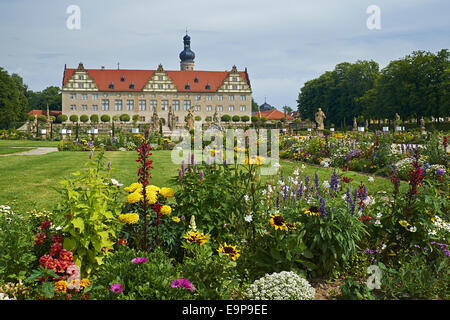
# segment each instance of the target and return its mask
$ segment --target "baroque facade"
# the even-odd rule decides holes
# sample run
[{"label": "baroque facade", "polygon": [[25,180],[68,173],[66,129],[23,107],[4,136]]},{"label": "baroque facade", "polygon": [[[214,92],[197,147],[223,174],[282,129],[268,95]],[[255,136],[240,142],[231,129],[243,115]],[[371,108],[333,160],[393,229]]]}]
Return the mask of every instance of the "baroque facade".
[{"label": "baroque facade", "polygon": [[216,111],[219,118],[223,115],[251,116],[252,92],[247,69],[239,72],[234,65],[230,71],[206,71],[194,70],[194,61],[195,55],[190,48],[190,38],[187,34],[184,38],[184,49],[180,54],[180,70],[165,70],[161,64],[154,70],[106,69],[85,69],[81,62],[77,68],[69,68],[65,67],[62,86],[62,113],[69,117],[74,114],[78,116],[97,114],[100,118],[104,113],[112,117],[127,114],[132,118],[137,114],[139,118],[138,123],[151,123],[155,109],[164,126],[168,126],[169,111],[172,110],[175,117],[176,127],[185,127],[185,116],[191,111],[194,117],[200,116],[202,121],[212,121]]}]

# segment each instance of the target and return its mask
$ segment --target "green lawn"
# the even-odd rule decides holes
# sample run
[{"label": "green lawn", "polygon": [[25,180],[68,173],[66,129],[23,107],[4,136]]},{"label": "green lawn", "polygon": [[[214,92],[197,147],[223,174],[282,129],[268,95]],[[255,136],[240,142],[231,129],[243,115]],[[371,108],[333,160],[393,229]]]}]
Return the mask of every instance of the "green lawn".
[{"label": "green lawn", "polygon": [[0,145],[0,155],[3,154],[11,154],[21,152],[28,151],[34,148],[23,147],[15,148],[3,146]]},{"label": "green lawn", "polygon": [[[12,155],[0,158],[0,204],[7,204],[17,211],[27,211],[34,208],[51,210],[59,200],[59,193],[52,188],[58,187],[58,182],[69,176],[73,172],[82,169],[88,159],[88,152],[55,152],[43,155],[19,156]],[[112,177],[126,186],[137,180],[137,154],[134,150],[129,152],[111,151],[105,153],[105,158],[112,162]],[[153,166],[151,183],[160,186],[169,186],[174,187],[172,180],[178,173],[179,165],[173,164],[171,160],[170,151],[152,151]],[[354,179],[350,186],[354,188],[362,182],[366,184],[370,193],[380,190],[391,191],[392,187],[388,179],[376,177],[374,182],[368,182],[368,176],[348,171],[345,175]],[[316,170],[320,178],[329,180],[333,170],[329,168],[322,168],[307,165],[303,173],[313,179]],[[285,161],[281,161],[284,176],[291,174],[302,163]],[[269,176],[262,179],[276,179]]]}]

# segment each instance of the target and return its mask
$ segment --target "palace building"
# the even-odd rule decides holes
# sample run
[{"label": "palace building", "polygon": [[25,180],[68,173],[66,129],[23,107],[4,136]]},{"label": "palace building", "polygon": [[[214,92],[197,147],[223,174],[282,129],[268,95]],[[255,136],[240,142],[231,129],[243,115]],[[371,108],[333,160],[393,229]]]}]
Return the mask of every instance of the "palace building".
[{"label": "palace building", "polygon": [[202,71],[194,69],[195,54],[190,47],[190,37],[186,34],[183,39],[184,43],[184,50],[179,54],[180,60],[180,70],[165,70],[161,64],[154,70],[107,69],[103,67],[99,69],[85,69],[81,62],[77,68],[65,68],[63,77],[62,90],[62,113],[69,117],[74,114],[79,116],[97,114],[100,118],[103,114],[107,114],[111,117],[127,114],[131,117],[139,115],[139,123],[150,123],[155,109],[164,126],[168,124],[169,108],[174,112],[177,128],[185,127],[184,119],[190,109],[194,117],[200,116],[202,121],[211,121],[216,111],[219,118],[223,115],[251,116],[252,94],[251,86],[247,70],[238,71],[235,65],[229,71]]}]

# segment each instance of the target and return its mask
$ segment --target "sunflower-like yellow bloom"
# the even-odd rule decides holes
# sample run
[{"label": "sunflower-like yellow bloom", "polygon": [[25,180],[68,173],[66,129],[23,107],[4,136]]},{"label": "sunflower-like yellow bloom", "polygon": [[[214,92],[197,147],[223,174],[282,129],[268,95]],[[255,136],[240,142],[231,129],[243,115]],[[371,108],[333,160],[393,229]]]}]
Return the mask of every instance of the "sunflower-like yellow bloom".
[{"label": "sunflower-like yellow bloom", "polygon": [[186,240],[188,244],[199,243],[197,244],[202,245],[204,244],[209,240],[210,236],[211,235],[206,235],[198,231],[194,232],[193,231],[189,231],[184,237]]},{"label": "sunflower-like yellow bloom", "polygon": [[406,220],[401,220],[400,219],[399,224],[405,228],[406,228],[410,225],[409,224]]},{"label": "sunflower-like yellow bloom", "polygon": [[124,188],[124,191],[130,193],[132,193],[139,189],[142,189],[143,187],[144,186],[140,183],[136,182],[137,183],[133,183],[129,186]]},{"label": "sunflower-like yellow bloom", "polygon": [[167,205],[163,205],[160,210],[161,214],[166,215],[170,215],[172,211],[172,208],[171,207]]},{"label": "sunflower-like yellow bloom", "polygon": [[160,189],[159,192],[164,198],[170,198],[174,196],[174,190],[171,188],[164,187]]},{"label": "sunflower-like yellow bloom", "polygon": [[238,259],[240,255],[240,250],[237,249],[236,246],[227,245],[226,241],[223,245],[221,243],[219,249],[217,249],[217,251],[224,254],[229,256],[234,260]]},{"label": "sunflower-like yellow bloom", "polygon": [[139,215],[135,213],[127,213],[125,214],[120,214],[118,218],[121,222],[129,224],[136,224],[139,220]]},{"label": "sunflower-like yellow bloom", "polygon": [[275,229],[276,230],[281,229],[279,230],[284,230],[288,227],[287,226],[285,222],[284,219],[281,215],[277,214],[275,215],[271,215],[270,223]]},{"label": "sunflower-like yellow bloom", "polygon": [[175,216],[172,217],[172,221],[173,221],[177,223],[179,223],[181,221],[179,217]]},{"label": "sunflower-like yellow bloom", "polygon": [[249,158],[247,155],[245,158],[245,165],[254,164],[258,165],[262,165],[262,163],[266,160],[262,157],[258,156],[253,156]]},{"label": "sunflower-like yellow bloom", "polygon": [[305,209],[304,208],[304,213],[307,214],[311,216],[318,216],[320,215],[320,211],[318,207],[313,206]]}]

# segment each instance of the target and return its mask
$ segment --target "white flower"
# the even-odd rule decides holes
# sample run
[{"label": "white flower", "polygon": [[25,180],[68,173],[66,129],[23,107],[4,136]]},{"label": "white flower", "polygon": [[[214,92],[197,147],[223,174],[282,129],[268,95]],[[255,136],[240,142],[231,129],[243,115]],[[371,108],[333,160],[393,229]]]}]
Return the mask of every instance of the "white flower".
[{"label": "white flower", "polygon": [[123,186],[123,184],[121,184],[115,179],[111,178],[112,185],[113,184],[117,186]]},{"label": "white flower", "polygon": [[380,213],[377,213],[376,219],[380,219],[382,216],[383,215],[379,212]]},{"label": "white flower", "polygon": [[374,224],[376,225],[380,225],[381,224],[380,220],[376,220]]},{"label": "white flower", "polygon": [[245,221],[247,222],[251,222],[252,220],[252,216],[250,213],[248,216],[247,214],[244,218]]},{"label": "white flower", "polygon": [[325,180],[322,185],[325,189],[330,188],[330,183],[326,180]]},{"label": "white flower", "polygon": [[369,182],[373,182],[374,180],[374,178],[373,177],[369,177],[368,180]]},{"label": "white flower", "polygon": [[382,244],[381,247],[382,251],[383,250],[388,246],[386,244]]},{"label": "white flower", "polygon": [[303,169],[305,169],[306,167],[303,163],[301,167]]},{"label": "white flower", "polygon": [[279,168],[280,166],[281,165],[277,162],[275,162],[273,166],[276,168]]},{"label": "white flower", "polygon": [[249,201],[249,196],[248,195],[244,195],[244,197],[245,201]]},{"label": "white flower", "polygon": [[412,227],[410,227],[409,231],[412,232],[416,232],[417,230],[418,229],[414,226]]},{"label": "white flower", "polygon": [[299,174],[299,170],[297,167],[296,169],[293,173],[293,175],[298,176]]}]

